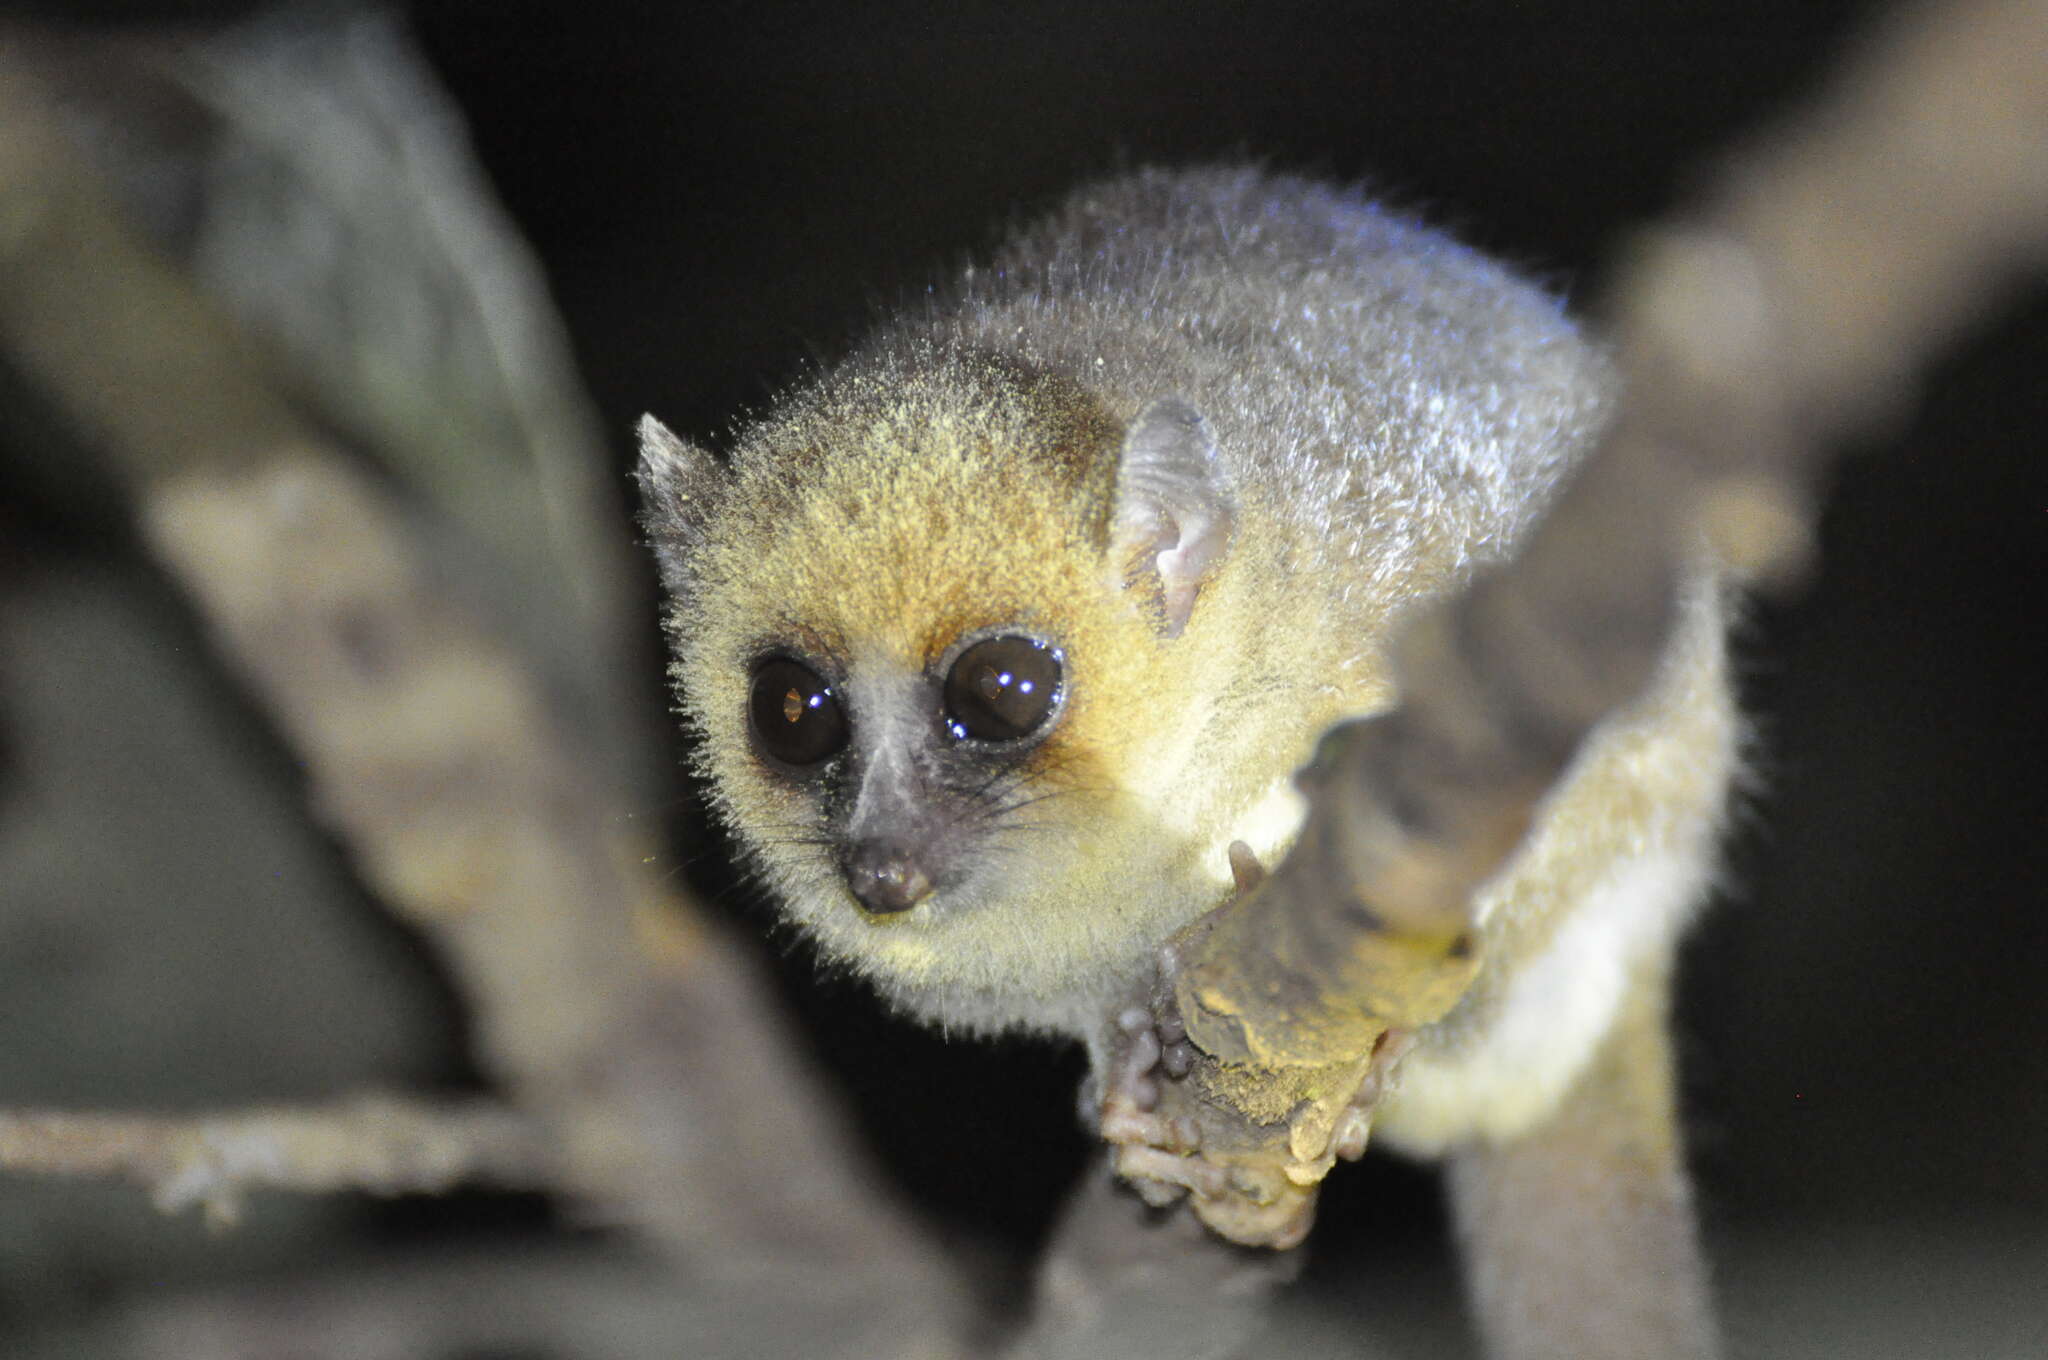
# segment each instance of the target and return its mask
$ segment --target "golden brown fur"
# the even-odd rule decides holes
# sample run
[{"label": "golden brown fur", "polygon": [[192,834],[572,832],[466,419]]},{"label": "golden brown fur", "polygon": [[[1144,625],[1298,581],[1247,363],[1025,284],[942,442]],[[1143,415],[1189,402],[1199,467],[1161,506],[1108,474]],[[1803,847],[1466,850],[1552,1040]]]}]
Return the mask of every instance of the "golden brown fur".
[{"label": "golden brown fur", "polygon": [[[952,1028],[1055,1030],[1100,1045],[1108,1017],[1174,931],[1229,896],[1228,845],[1241,838],[1265,859],[1283,853],[1296,821],[1288,780],[1328,724],[1390,703],[1383,644],[1402,614],[1508,552],[1598,429],[1612,396],[1606,361],[1547,296],[1494,263],[1348,193],[1247,169],[1146,173],[1086,190],[927,305],[906,314],[744,432],[725,466],[649,423],[643,472],[650,534],[671,592],[676,681],[715,805],[795,922],[900,1007]],[[1654,692],[1598,733],[1526,846],[1479,901],[1482,972],[1463,1004],[1419,1038],[1382,1116],[1385,1133],[1412,1151],[1470,1156],[1542,1135],[1634,1018],[1660,1016],[1675,943],[1710,874],[1714,828],[1734,763],[1736,725],[1724,675],[1721,590],[1703,569]],[[1065,704],[1039,736],[992,754],[949,747],[930,717],[947,659],[975,638],[1005,631],[1042,639],[1064,659]],[[794,655],[832,680],[855,735],[842,755],[799,777],[758,757],[748,732],[749,671],[768,655]],[[913,847],[937,887],[901,911],[868,911],[849,889],[843,849],[876,786],[919,813]],[[1598,1078],[1656,1086],[1617,1103],[1669,1111],[1662,1059]]]}]

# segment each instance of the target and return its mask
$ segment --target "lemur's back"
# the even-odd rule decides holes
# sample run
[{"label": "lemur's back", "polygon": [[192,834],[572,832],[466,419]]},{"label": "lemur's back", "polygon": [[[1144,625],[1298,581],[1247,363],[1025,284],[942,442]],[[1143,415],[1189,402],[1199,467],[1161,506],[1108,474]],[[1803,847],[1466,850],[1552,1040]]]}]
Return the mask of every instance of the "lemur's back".
[{"label": "lemur's back", "polygon": [[1328,550],[1322,569],[1404,593],[1436,589],[1438,573],[1502,555],[1595,434],[1613,395],[1608,365],[1554,298],[1491,259],[1351,191],[1241,166],[1185,172],[1151,170],[1080,191],[1052,216],[1023,231],[929,306],[901,317],[864,349],[883,353],[908,341],[949,341],[1008,355],[1076,378],[1125,421],[1162,392],[1183,394],[1215,428],[1220,456],[1257,465],[1237,477],[1247,497],[1303,528],[1305,540]]}]

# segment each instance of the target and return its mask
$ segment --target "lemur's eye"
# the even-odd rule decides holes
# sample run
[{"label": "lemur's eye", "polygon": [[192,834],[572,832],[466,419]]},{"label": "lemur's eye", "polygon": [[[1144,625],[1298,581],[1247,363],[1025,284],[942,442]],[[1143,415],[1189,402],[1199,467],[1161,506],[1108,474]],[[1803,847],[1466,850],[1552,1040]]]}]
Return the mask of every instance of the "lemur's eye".
[{"label": "lemur's eye", "polygon": [[967,648],[953,664],[944,681],[943,698],[945,727],[955,738],[997,742],[1016,740],[1032,733],[1047,722],[1061,699],[1063,675],[1061,650],[1026,636],[1006,636],[984,640]]},{"label": "lemur's eye", "polygon": [[753,732],[763,752],[776,760],[795,767],[810,767],[826,760],[846,747],[850,730],[844,708],[825,679],[806,665],[785,657],[773,657],[760,662],[755,669],[749,701],[749,714]]}]

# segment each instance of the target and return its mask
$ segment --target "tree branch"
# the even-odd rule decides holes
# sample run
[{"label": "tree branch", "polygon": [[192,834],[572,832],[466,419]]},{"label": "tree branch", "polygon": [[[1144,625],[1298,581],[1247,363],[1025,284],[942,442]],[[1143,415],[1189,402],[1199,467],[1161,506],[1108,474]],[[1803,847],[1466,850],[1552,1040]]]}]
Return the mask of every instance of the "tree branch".
[{"label": "tree branch", "polygon": [[939,1318],[958,1304],[954,1275],[875,1182],[791,1047],[752,969],[656,877],[655,856],[630,823],[624,779],[573,732],[529,659],[464,602],[429,537],[454,532],[399,500],[296,413],[283,378],[185,277],[128,229],[55,131],[31,67],[0,45],[0,341],[120,474],[134,499],[148,546],[184,587],[223,657],[303,762],[316,815],[340,838],[371,888],[439,947],[474,1015],[484,1063],[550,1142],[552,1164],[588,1213],[629,1227],[706,1268],[739,1269],[805,1257],[907,1289]]},{"label": "tree branch", "polygon": [[1290,1126],[1252,1117],[1274,1088],[1367,1054],[1382,1034],[1444,1015],[1472,974],[1467,904],[1518,845],[1543,799],[1596,723],[1644,689],[1666,641],[1676,585],[1704,533],[1738,573],[1785,576],[1805,549],[1809,491],[1835,441],[1896,409],[1909,374],[2023,270],[2038,265],[2048,233],[2048,5],[2038,0],[1974,0],[1912,11],[1892,22],[1812,109],[1734,159],[1692,210],[1645,238],[1615,290],[1612,314],[1628,390],[1615,424],[1517,558],[1416,620],[1397,641],[1398,710],[1330,732],[1304,776],[1311,811],[1295,848],[1258,889],[1185,942],[1175,999],[1206,1064],[1176,1097],[1229,1172],[1197,1210],[1230,1233],[1228,1179],[1257,1183],[1254,1239],[1299,1236],[1314,1193],[1281,1173],[1304,1162],[1285,1147]]},{"label": "tree branch", "polygon": [[592,1360],[671,1360],[680,1356],[803,1356],[810,1360],[864,1360],[893,1355],[938,1360],[951,1353],[918,1336],[928,1310],[916,1294],[882,1288],[860,1271],[766,1271],[723,1275],[677,1274],[661,1259],[586,1238],[484,1252],[382,1253],[376,1262],[331,1270],[314,1279],[261,1281],[171,1298],[147,1289],[89,1320],[10,1343],[9,1360],[400,1360],[453,1356],[540,1355]]},{"label": "tree branch", "polygon": [[259,1187],[318,1192],[356,1190],[382,1195],[444,1192],[458,1183],[479,1181],[520,1188],[544,1188],[554,1183],[553,1150],[528,1118],[487,1103],[436,1107],[389,1097],[366,1096],[332,1106],[259,1110],[196,1116],[166,1116],[30,1111],[0,1112],[0,1169],[48,1174],[120,1177],[143,1185],[165,1213],[201,1204],[210,1220],[224,1225],[237,1219],[242,1193]]}]

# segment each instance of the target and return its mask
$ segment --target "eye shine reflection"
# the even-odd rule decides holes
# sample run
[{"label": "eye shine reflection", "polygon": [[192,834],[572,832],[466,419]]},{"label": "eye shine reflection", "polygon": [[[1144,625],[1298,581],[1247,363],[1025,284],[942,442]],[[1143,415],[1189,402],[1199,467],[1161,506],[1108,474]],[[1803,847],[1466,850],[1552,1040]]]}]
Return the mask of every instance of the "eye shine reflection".
[{"label": "eye shine reflection", "polygon": [[955,661],[944,682],[943,703],[945,728],[955,739],[1000,742],[1021,740],[1046,726],[1057,709],[1061,696],[1063,652],[1028,636],[1004,636],[981,641],[967,648]]},{"label": "eye shine reflection", "polygon": [[773,760],[802,770],[819,765],[846,747],[850,732],[846,715],[831,686],[816,670],[789,657],[770,657],[756,666],[748,707],[751,733],[759,749]]}]

